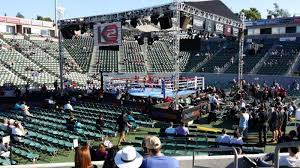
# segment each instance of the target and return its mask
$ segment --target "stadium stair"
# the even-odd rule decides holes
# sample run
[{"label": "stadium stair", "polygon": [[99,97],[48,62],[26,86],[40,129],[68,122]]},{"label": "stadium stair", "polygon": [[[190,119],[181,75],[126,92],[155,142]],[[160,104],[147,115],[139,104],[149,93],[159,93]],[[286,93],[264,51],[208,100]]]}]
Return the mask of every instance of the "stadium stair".
[{"label": "stadium stair", "polygon": [[262,58],[254,67],[250,72],[250,74],[256,74],[261,67],[262,67],[264,62],[271,56],[271,52],[276,48],[276,45],[273,45],[266,53]]}]

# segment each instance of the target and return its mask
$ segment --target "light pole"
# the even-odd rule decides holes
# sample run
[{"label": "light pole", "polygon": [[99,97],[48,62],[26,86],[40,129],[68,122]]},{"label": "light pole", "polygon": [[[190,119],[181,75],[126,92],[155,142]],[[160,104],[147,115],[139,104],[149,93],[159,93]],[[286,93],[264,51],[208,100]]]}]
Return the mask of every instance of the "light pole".
[{"label": "light pole", "polygon": [[244,25],[245,27],[244,21],[245,23],[245,16],[243,12],[242,11],[240,18],[241,16],[242,24],[242,28],[239,38],[239,55],[238,72],[238,85],[240,90],[242,90],[243,71],[243,67],[244,61],[243,62],[244,52],[244,32],[245,28]]}]

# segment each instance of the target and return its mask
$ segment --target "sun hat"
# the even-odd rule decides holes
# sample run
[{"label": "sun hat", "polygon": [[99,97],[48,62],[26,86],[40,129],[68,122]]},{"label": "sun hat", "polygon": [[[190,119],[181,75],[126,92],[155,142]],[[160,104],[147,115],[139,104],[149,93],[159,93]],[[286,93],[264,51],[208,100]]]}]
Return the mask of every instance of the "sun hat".
[{"label": "sun hat", "polygon": [[143,157],[138,153],[134,147],[131,146],[127,146],[122,149],[123,150],[118,151],[114,159],[115,163],[118,167],[119,168],[139,168],[141,165],[143,161]]},{"label": "sun hat", "polygon": [[146,142],[146,148],[149,149],[160,149],[161,147],[161,142],[159,138],[155,136],[154,136],[150,137],[151,138],[145,140]]}]

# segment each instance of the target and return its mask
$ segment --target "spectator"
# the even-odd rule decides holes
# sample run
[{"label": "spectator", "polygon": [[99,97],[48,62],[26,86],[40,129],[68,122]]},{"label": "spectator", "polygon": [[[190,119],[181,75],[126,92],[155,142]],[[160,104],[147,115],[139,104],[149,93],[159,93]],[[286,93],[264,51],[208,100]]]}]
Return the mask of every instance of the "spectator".
[{"label": "spectator", "polygon": [[152,136],[145,136],[142,142],[142,145],[141,146],[143,150],[143,154],[142,154],[145,159],[147,157],[150,156],[147,149],[146,144],[147,140],[148,142],[151,137]]},{"label": "spectator", "polygon": [[137,126],[136,120],[133,118],[132,113],[130,110],[127,115],[128,121],[128,122],[130,125],[130,129],[134,131],[136,130]]},{"label": "spectator", "polygon": [[222,134],[217,137],[215,141],[218,143],[228,143],[229,144],[231,140],[231,137],[230,136],[226,134],[226,130],[224,129],[222,129]]},{"label": "spectator", "polygon": [[[288,156],[280,156],[279,159],[279,167],[300,167],[300,161],[299,148],[297,147],[292,147],[288,148]],[[268,162],[268,161],[272,161],[274,164],[275,159],[275,155],[274,153],[270,153],[260,158],[258,158],[254,160],[251,159],[246,156],[243,157],[247,162],[251,164],[251,167],[273,167],[273,165],[269,163]]]},{"label": "spectator", "polygon": [[15,121],[14,126],[12,129],[12,136],[14,141],[18,141],[22,140],[26,133],[23,127],[22,127],[21,123],[16,122]]},{"label": "spectator", "polygon": [[104,143],[101,143],[98,147],[98,148],[95,155],[95,161],[99,161],[104,160],[107,158],[108,151],[107,153]]},{"label": "spectator", "polygon": [[70,101],[69,101],[64,105],[64,109],[66,112],[70,112],[74,110],[72,106]]},{"label": "spectator", "polygon": [[21,102],[17,102],[14,107],[15,110],[22,110],[21,104],[23,104]]},{"label": "spectator", "polygon": [[8,158],[10,156],[10,152],[7,150],[9,149],[8,144],[3,144],[3,138],[0,138],[0,156]]},{"label": "spectator", "polygon": [[119,168],[139,168],[141,165],[143,161],[143,157],[138,153],[134,147],[131,146],[127,146],[122,149],[123,150],[118,151],[114,159],[115,163],[118,167]]},{"label": "spectator", "polygon": [[67,120],[66,118],[66,126],[68,130],[73,131],[76,123],[76,121],[73,114],[70,114],[70,116]]},{"label": "spectator", "polygon": [[243,145],[243,140],[239,132],[235,131],[233,135],[233,137],[230,141],[230,144],[237,145]]},{"label": "spectator", "polygon": [[[268,132],[269,113],[266,111],[265,111],[263,107],[260,107],[258,113],[258,121],[259,137],[259,143],[261,144],[263,144],[261,143],[266,144],[267,140],[267,130]],[[264,138],[262,142],[262,135],[263,133],[263,138]]]},{"label": "spectator", "polygon": [[121,112],[123,113],[117,118],[118,128],[119,137],[118,146],[120,146],[123,141],[124,143],[125,139],[125,135],[126,129],[129,125],[128,122],[128,118],[126,113],[125,112]]},{"label": "spectator", "polygon": [[276,142],[278,137],[277,124],[278,126],[277,122],[278,124],[278,114],[274,108],[270,109],[272,110],[270,121],[270,130],[272,133],[272,140],[269,142]]},{"label": "spectator", "polygon": [[182,122],[176,129],[176,135],[179,136],[186,136],[189,134],[189,130],[186,126],[185,128],[185,124]]},{"label": "spectator", "polygon": [[294,139],[297,135],[296,131],[295,130],[291,130],[287,136],[282,136],[278,141],[278,143],[290,142],[294,140]]},{"label": "spectator", "polygon": [[100,114],[98,119],[96,121],[96,128],[100,131],[102,132],[104,127],[104,119],[103,114]]},{"label": "spectator", "polygon": [[248,113],[247,112],[246,108],[241,108],[240,118],[239,123],[239,131],[241,136],[243,137],[247,137],[248,131],[248,122],[250,117]]},{"label": "spectator", "polygon": [[91,157],[89,147],[87,146],[83,146],[85,147],[77,147],[75,150],[75,168],[97,168],[97,166],[92,165],[91,161]]},{"label": "spectator", "polygon": [[29,111],[29,106],[27,106],[25,101],[23,101],[21,105],[21,109],[23,113],[25,116],[29,116],[32,117],[33,116]]},{"label": "spectator", "polygon": [[170,135],[175,135],[176,134],[176,130],[177,129],[173,128],[173,122],[171,122],[170,121],[169,126],[167,129],[166,127],[165,134]]},{"label": "spectator", "polygon": [[117,168],[116,163],[115,165],[114,159],[118,151],[118,148],[117,147],[113,147],[109,149],[108,152],[107,156],[105,160],[102,168]]},{"label": "spectator", "polygon": [[53,84],[56,92],[58,89],[58,81],[56,79],[54,83]]},{"label": "spectator", "polygon": [[142,164],[141,167],[142,168],[179,168],[179,162],[175,159],[170,157],[164,156],[161,152],[161,142],[159,138],[155,136],[151,136],[146,142],[146,147],[150,156],[144,159]]}]

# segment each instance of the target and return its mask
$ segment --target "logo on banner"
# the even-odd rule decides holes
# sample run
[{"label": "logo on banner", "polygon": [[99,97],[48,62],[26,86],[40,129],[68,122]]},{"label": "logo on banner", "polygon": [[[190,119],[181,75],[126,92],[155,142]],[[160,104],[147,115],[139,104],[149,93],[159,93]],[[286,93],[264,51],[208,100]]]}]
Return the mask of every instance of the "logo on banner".
[{"label": "logo on banner", "polygon": [[98,24],[94,27],[95,41],[95,45],[98,46],[112,46],[121,45],[121,23],[117,22],[113,23]]},{"label": "logo on banner", "polygon": [[224,25],[222,24],[216,23],[216,32],[223,32],[224,29]]}]

